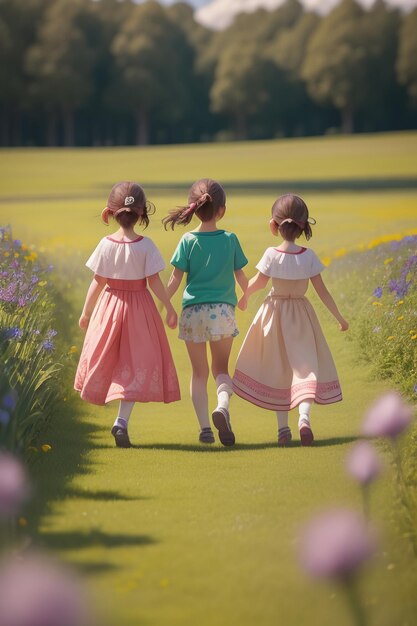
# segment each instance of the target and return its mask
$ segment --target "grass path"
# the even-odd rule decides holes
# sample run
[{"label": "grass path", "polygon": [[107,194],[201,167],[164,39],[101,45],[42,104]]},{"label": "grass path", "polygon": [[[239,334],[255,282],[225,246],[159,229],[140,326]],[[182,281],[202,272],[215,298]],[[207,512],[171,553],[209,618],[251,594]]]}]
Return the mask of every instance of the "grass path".
[{"label": "grass path", "polygon": [[[42,489],[52,501],[50,511],[40,525],[40,540],[86,573],[101,608],[111,615],[110,624],[174,626],[197,623],[202,626],[300,624],[349,626],[349,621],[341,592],[306,580],[296,564],[296,528],[317,509],[330,504],[360,506],[359,494],[344,473],[343,459],[350,443],[356,438],[363,409],[376,395],[381,387],[369,379],[367,369],[357,364],[351,342],[329,325],[325,315],[324,326],[336,356],[345,396],[344,402],[329,407],[315,407],[313,417],[318,445],[311,449],[302,449],[297,440],[288,450],[275,447],[276,428],[274,415],[233,398],[233,420],[238,442],[234,449],[226,449],[218,444],[208,449],[196,444],[197,430],[185,383],[188,371],[181,370],[183,401],[173,406],[136,406],[130,435],[139,446],[130,450],[115,450],[109,431],[115,409],[80,406],[79,420],[73,428],[63,423],[51,436],[53,451],[44,459]],[[374,625],[408,624],[412,609],[411,583],[407,574],[408,560],[389,540],[386,548],[365,584],[365,597]],[[388,477],[381,484],[373,504],[379,520],[392,518],[390,484]],[[66,482],[59,479],[72,467],[74,474]]]}]

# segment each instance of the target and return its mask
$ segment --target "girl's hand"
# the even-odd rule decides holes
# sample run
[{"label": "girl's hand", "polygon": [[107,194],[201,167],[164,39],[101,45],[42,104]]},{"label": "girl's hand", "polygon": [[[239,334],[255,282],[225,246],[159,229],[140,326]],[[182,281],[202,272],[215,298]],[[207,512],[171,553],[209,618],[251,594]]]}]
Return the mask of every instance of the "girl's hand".
[{"label": "girl's hand", "polygon": [[89,324],[90,318],[85,315],[81,315],[80,319],[79,320],[79,325],[80,329],[85,330],[87,330]]},{"label": "girl's hand", "polygon": [[349,326],[349,324],[343,317],[340,321],[339,319],[339,328],[341,332],[348,330]]},{"label": "girl's hand", "polygon": [[247,303],[248,305],[246,294],[242,295],[238,302],[238,308],[243,311],[245,311],[247,307]]},{"label": "girl's hand", "polygon": [[178,318],[176,311],[171,307],[167,312],[166,319],[166,324],[167,324],[169,328],[173,329],[177,328]]}]

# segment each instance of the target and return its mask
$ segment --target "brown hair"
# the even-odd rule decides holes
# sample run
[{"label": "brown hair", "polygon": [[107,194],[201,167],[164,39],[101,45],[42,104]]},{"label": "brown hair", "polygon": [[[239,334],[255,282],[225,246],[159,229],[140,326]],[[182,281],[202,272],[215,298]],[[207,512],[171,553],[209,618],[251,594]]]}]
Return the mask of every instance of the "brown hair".
[{"label": "brown hair", "polygon": [[162,220],[166,231],[169,225],[173,231],[175,224],[187,225],[191,220],[195,213],[202,222],[210,221],[218,212],[220,208],[224,208],[226,204],[226,195],[222,186],[217,182],[208,178],[204,178],[195,182],[190,189],[188,196],[188,205],[184,207],[177,207],[169,212],[169,215]]},{"label": "brown hair", "polygon": [[304,233],[307,240],[311,239],[312,233],[311,224],[315,223],[314,219],[309,217],[309,211],[303,199],[296,195],[290,194],[286,194],[278,198],[272,206],[272,218],[276,225],[282,237],[287,240],[293,241],[299,237]]},{"label": "brown hair", "polygon": [[149,215],[155,213],[155,208],[153,204],[147,201],[144,190],[139,184],[128,181],[115,184],[111,191],[107,202],[107,206],[102,213],[102,218],[104,223],[108,224],[108,219],[111,215],[123,228],[128,228],[133,226],[138,222],[146,228],[149,224]]}]

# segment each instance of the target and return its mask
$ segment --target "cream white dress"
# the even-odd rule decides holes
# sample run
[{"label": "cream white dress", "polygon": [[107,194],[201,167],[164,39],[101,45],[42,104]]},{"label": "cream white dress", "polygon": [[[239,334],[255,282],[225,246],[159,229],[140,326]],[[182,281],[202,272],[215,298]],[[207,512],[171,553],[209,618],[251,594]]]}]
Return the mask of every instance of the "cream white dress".
[{"label": "cream white dress", "polygon": [[277,411],[291,410],[305,400],[311,399],[320,404],[328,404],[341,401],[342,394],[334,362],[313,307],[305,296],[310,278],[322,272],[324,266],[312,250],[304,248],[295,253],[284,252],[276,248],[268,248],[256,268],[272,280],[272,289],[258,311],[246,336],[238,356],[233,382],[236,394],[258,406]]}]

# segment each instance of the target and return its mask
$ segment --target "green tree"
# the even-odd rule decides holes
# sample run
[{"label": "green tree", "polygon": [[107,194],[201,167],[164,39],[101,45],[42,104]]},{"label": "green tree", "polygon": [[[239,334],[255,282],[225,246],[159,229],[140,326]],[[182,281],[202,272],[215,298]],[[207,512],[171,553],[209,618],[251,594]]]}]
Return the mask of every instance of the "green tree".
[{"label": "green tree", "polygon": [[248,132],[248,118],[260,112],[260,109],[266,106],[270,98],[271,73],[273,68],[272,63],[263,57],[261,49],[252,44],[243,47],[239,44],[230,45],[223,51],[216,69],[214,82],[211,92],[211,101],[213,111],[225,114],[234,118],[236,137],[240,139],[246,139]]},{"label": "green tree", "polygon": [[26,62],[27,71],[32,79],[31,90],[32,98],[46,111],[48,118],[48,145],[56,145],[56,128],[58,116],[62,117],[64,128],[64,144],[69,146],[74,144],[74,114],[87,100],[91,93],[91,72],[94,61],[94,51],[85,32],[86,22],[91,16],[88,0],[57,0],[47,11],[39,33],[37,42],[29,49]]},{"label": "green tree", "polygon": [[413,106],[417,106],[417,7],[414,10],[403,18],[400,34],[400,38],[397,65],[397,70],[399,81],[407,87],[410,100]]},{"label": "green tree", "polygon": [[314,100],[321,104],[330,104],[340,110],[342,119],[342,128],[345,133],[353,132],[354,125],[354,115],[362,105],[366,96],[366,63],[368,55],[366,34],[363,27],[365,13],[355,0],[344,0],[323,19],[310,39],[301,73],[307,84],[308,91]]},{"label": "green tree", "polygon": [[118,76],[119,84],[115,88],[120,98],[125,99],[136,118],[136,143],[141,145],[148,144],[151,117],[162,111],[169,112],[171,119],[177,119],[187,94],[184,76],[188,72],[187,57],[189,49],[183,32],[170,18],[166,10],[155,1],[151,0],[143,4],[134,7],[127,21],[123,24],[112,45]]}]

